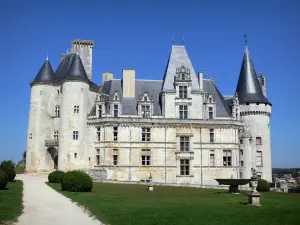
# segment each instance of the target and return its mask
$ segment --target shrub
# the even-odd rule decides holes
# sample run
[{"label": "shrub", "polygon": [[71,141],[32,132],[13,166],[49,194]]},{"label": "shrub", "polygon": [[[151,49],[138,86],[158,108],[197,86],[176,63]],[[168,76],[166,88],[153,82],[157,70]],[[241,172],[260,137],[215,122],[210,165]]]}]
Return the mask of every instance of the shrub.
[{"label": "shrub", "polygon": [[257,190],[261,192],[266,192],[270,191],[270,184],[268,183],[269,182],[263,179],[259,179],[258,182]]},{"label": "shrub", "polygon": [[9,183],[10,182],[14,181],[14,180],[16,176],[16,174],[14,170],[15,169],[5,168],[3,169],[2,170],[7,174],[8,178]]},{"label": "shrub", "polygon": [[5,188],[8,182],[8,175],[2,170],[0,170],[0,190],[6,189]]},{"label": "shrub", "polygon": [[4,160],[3,162],[2,160],[0,167],[3,169],[14,169],[15,167],[15,163],[11,160]]},{"label": "shrub", "polygon": [[92,190],[93,184],[91,177],[87,174],[83,172],[79,171],[69,171],[71,172],[67,172],[63,177],[61,181],[62,190],[66,191],[77,192],[88,192]]},{"label": "shrub", "polygon": [[62,178],[63,177],[65,173],[62,171],[55,171],[51,173],[48,175],[49,184],[50,183],[60,183]]}]

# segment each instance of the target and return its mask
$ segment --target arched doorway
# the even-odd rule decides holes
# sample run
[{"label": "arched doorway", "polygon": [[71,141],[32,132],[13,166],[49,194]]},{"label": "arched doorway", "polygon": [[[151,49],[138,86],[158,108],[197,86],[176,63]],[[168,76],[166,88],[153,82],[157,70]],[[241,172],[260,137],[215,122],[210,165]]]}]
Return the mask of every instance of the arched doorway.
[{"label": "arched doorway", "polygon": [[47,150],[50,155],[52,159],[52,163],[50,164],[52,168],[52,170],[56,170],[58,166],[58,150],[54,147],[49,147]]}]

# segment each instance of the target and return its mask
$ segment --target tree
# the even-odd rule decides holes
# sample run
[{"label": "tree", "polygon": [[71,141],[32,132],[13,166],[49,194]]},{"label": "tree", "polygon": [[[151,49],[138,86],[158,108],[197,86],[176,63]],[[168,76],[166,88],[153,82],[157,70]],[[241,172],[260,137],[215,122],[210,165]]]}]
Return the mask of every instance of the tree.
[{"label": "tree", "polygon": [[1,162],[0,168],[5,169],[14,169],[15,167],[15,163],[11,160],[5,160]]}]

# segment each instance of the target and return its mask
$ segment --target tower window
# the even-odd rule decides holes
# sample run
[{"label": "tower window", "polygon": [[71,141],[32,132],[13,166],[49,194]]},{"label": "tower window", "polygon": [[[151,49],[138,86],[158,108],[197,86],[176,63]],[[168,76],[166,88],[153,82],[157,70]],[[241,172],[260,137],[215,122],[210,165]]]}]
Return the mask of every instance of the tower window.
[{"label": "tower window", "polygon": [[118,149],[113,149],[113,165],[118,165]]},{"label": "tower window", "polygon": [[190,137],[186,136],[181,136],[180,139],[180,151],[182,152],[186,152],[190,151]]},{"label": "tower window", "polygon": [[58,106],[55,106],[55,115],[56,117],[60,117],[60,106],[56,105]]},{"label": "tower window", "polygon": [[240,139],[240,144],[243,144],[243,139]]},{"label": "tower window", "polygon": [[180,162],[180,175],[181,175],[185,176],[190,175],[190,160],[188,159],[181,159]]},{"label": "tower window", "polygon": [[210,143],[214,143],[214,129],[213,129],[208,130],[210,131]]},{"label": "tower window", "polygon": [[232,164],[232,157],[231,150],[223,150],[223,166],[231,166]]},{"label": "tower window", "polygon": [[186,105],[179,105],[179,118],[182,119],[187,119],[188,117],[188,106]]},{"label": "tower window", "polygon": [[262,151],[257,151],[256,154],[256,165],[258,166],[262,166]]},{"label": "tower window", "polygon": [[114,117],[118,117],[118,106],[116,103],[114,106],[114,111],[113,109],[114,113]]},{"label": "tower window", "polygon": [[77,153],[74,153],[74,158],[77,158]]},{"label": "tower window", "polygon": [[100,129],[100,127],[98,127],[97,130],[97,141],[100,141],[101,134]]},{"label": "tower window", "polygon": [[183,99],[181,98],[187,98],[187,86],[179,86],[179,98]]},{"label": "tower window", "polygon": [[58,131],[54,131],[54,140],[58,140]]},{"label": "tower window", "polygon": [[148,127],[142,127],[142,141],[145,142],[150,142],[150,135],[151,137],[150,128]]},{"label": "tower window", "polygon": [[29,133],[28,137],[31,141],[32,139],[32,133]]},{"label": "tower window", "polygon": [[261,137],[256,137],[256,145],[262,145],[262,142]]},{"label": "tower window", "polygon": [[78,135],[79,137],[78,131],[73,131],[73,140],[78,140]]},{"label": "tower window", "polygon": [[80,106],[76,105],[74,107],[74,113],[79,113],[79,107]]},{"label": "tower window", "polygon": [[243,150],[241,149],[239,152],[241,157],[243,154]]},{"label": "tower window", "polygon": [[118,140],[118,127],[114,127],[113,130],[113,140],[116,141]]},{"label": "tower window", "polygon": [[240,166],[244,167],[242,166],[244,166],[244,161],[240,161]]},{"label": "tower window", "polygon": [[209,119],[213,119],[213,107],[209,107]]}]

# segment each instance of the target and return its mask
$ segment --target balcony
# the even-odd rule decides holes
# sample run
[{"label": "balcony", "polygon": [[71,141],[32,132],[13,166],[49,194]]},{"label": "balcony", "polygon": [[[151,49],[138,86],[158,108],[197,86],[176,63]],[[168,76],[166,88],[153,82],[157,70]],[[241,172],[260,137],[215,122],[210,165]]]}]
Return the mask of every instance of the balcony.
[{"label": "balcony", "polygon": [[45,140],[45,145],[46,147],[50,147],[59,146],[59,141],[57,140]]}]

